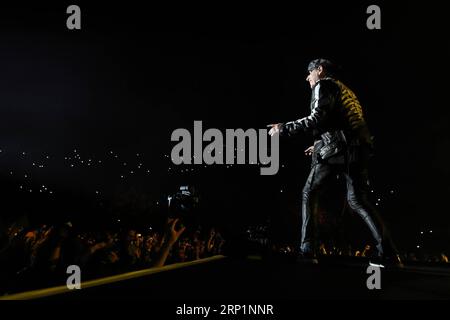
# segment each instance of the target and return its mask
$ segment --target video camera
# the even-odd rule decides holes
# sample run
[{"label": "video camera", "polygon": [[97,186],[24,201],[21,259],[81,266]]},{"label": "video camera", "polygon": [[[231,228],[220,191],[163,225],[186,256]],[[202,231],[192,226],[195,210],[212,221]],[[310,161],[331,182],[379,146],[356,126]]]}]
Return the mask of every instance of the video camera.
[{"label": "video camera", "polygon": [[195,225],[196,221],[196,217],[198,213],[199,198],[194,187],[190,186],[180,186],[179,190],[175,194],[167,196],[168,204],[168,212],[169,218],[178,218],[181,225],[187,226],[187,227]]}]

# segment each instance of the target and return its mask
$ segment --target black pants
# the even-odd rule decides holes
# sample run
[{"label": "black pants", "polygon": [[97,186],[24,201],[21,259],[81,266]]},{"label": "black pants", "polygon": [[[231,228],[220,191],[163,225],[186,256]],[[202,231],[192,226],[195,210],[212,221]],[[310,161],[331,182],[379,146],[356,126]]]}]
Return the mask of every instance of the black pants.
[{"label": "black pants", "polygon": [[388,242],[391,250],[393,247],[392,242],[382,221],[376,210],[368,199],[369,192],[368,177],[368,169],[369,149],[362,147],[357,147],[352,150],[352,156],[348,157],[341,156],[341,160],[331,159],[325,161],[318,159],[317,154],[313,153],[313,164],[302,193],[302,223],[300,251],[305,254],[315,253],[317,246],[316,227],[317,229],[317,211],[319,204],[319,195],[324,196],[320,193],[329,184],[336,180],[337,175],[345,176],[347,192],[347,201],[351,209],[361,217],[369,229],[376,244],[379,256],[384,255],[384,247]]}]

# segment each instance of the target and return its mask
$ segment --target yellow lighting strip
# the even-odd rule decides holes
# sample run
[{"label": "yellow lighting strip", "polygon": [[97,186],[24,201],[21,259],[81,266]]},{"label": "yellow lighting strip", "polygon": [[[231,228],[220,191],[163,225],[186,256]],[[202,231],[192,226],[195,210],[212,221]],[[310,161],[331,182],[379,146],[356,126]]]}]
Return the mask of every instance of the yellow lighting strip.
[{"label": "yellow lighting strip", "polygon": [[[150,268],[142,270],[125,273],[117,275],[86,281],[81,283],[81,290],[88,288],[131,279],[146,276],[153,274],[177,269],[215,261],[225,258],[226,256],[218,255],[215,256],[198,260],[180,263],[171,264],[166,266],[155,268]],[[42,289],[30,291],[14,294],[1,296],[0,300],[28,300],[41,298],[76,291],[69,289],[64,285],[60,286]]]}]

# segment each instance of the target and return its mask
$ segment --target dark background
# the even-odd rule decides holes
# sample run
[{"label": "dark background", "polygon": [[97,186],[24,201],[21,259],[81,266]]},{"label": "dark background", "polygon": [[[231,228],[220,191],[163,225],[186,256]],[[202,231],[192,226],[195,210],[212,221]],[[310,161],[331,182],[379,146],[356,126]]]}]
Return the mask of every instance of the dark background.
[{"label": "dark background", "polygon": [[[0,176],[3,208],[1,214],[3,227],[20,218],[35,223],[70,220],[89,225],[112,223],[117,220],[144,223],[164,214],[165,199],[181,184],[195,184],[200,192],[203,220],[230,230],[240,230],[249,225],[270,222],[272,236],[280,241],[293,241],[298,235],[300,192],[309,171],[309,159],[303,156],[303,150],[311,144],[311,137],[307,135],[281,140],[280,172],[275,176],[260,176],[257,166],[192,166],[174,167],[168,158],[172,145],[169,134],[176,128],[193,129],[193,120],[202,120],[204,128],[264,128],[268,123],[295,120],[308,114],[310,90],[305,80],[307,62],[318,57],[330,58],[344,67],[344,82],[356,92],[366,110],[367,120],[376,141],[376,153],[371,169],[375,200],[380,198],[379,207],[402,248],[411,249],[430,243],[430,248],[448,249],[450,224],[447,205],[449,193],[449,111],[446,97],[449,49],[445,10],[438,4],[387,3],[375,2],[381,7],[382,30],[367,30],[366,25],[368,3],[329,4],[320,2],[292,7],[230,5],[169,7],[144,6],[140,3],[94,5],[80,2],[83,29],[71,31],[66,28],[67,4],[3,7],[0,11]],[[328,195],[328,207],[338,215],[343,210],[339,193]],[[348,219],[355,233],[360,232],[357,217]],[[63,158],[79,154],[84,161]],[[103,162],[88,167],[87,159]],[[49,189],[39,192],[43,184]]]}]

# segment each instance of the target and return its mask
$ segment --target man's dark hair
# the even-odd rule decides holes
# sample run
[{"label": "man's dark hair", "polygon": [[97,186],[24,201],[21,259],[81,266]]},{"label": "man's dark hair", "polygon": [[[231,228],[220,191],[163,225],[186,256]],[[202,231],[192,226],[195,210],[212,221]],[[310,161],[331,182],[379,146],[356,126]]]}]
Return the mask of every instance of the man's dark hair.
[{"label": "man's dark hair", "polygon": [[315,59],[310,62],[308,66],[308,71],[311,71],[318,68],[321,65],[324,70],[324,71],[327,76],[333,77],[337,76],[338,71],[339,67],[329,60],[321,58],[317,59]]}]

